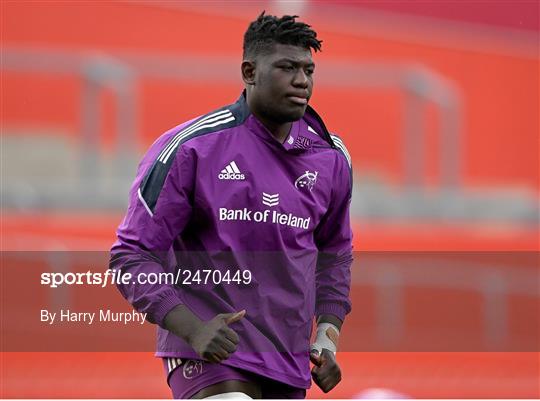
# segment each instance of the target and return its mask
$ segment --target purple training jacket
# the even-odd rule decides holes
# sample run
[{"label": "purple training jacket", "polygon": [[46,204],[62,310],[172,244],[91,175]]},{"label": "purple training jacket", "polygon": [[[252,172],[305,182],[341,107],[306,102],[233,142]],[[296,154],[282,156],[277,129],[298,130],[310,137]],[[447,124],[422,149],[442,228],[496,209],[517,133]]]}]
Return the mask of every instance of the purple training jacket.
[{"label": "purple training jacket", "polygon": [[201,319],[208,320],[218,314],[246,310],[246,317],[230,326],[241,338],[237,350],[223,364],[243,369],[298,387],[310,388],[309,348],[313,317],[322,314],[333,314],[342,320],[351,309],[349,297],[352,242],[349,214],[352,185],[350,157],[341,139],[329,133],[318,115],[310,106],[301,120],[293,123],[289,136],[282,144],[249,112],[244,93],[237,102],[169,130],[154,143],[139,165],[137,176],[131,189],[128,212],[117,231],[118,239],[111,249],[111,268],[138,277],[160,276],[162,281],[149,280],[118,286],[122,294],[137,310],[148,314],[148,320],[159,325],[157,357],[199,358],[189,344],[162,328],[164,316],[177,305],[184,304]]}]

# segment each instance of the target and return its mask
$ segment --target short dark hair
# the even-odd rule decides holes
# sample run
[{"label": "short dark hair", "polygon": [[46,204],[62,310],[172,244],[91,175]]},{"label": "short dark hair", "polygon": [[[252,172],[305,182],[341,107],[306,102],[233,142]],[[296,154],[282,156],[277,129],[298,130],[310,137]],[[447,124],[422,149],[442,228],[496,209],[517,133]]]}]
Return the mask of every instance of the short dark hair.
[{"label": "short dark hair", "polygon": [[255,21],[251,22],[247,30],[244,35],[243,52],[244,59],[254,57],[262,53],[267,53],[271,51],[273,45],[277,43],[302,47],[306,49],[312,49],[316,51],[320,51],[322,41],[317,39],[317,33],[308,25],[302,22],[296,22],[297,15],[286,15],[280,18],[270,15],[266,15],[264,10]]}]

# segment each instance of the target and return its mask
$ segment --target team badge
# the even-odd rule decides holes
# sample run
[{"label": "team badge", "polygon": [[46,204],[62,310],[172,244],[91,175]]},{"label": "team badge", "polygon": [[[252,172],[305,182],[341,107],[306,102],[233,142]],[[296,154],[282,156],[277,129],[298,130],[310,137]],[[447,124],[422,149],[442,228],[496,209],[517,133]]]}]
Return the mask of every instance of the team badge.
[{"label": "team badge", "polygon": [[310,190],[311,192],[313,188],[317,181],[318,171],[313,172],[307,171],[304,174],[297,178],[294,185],[298,189],[306,188]]}]

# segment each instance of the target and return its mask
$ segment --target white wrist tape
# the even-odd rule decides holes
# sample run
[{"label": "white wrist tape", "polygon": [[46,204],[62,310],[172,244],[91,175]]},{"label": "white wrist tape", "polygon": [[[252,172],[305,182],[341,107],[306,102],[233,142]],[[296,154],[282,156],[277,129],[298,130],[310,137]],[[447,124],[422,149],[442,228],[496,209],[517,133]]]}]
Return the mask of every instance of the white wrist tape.
[{"label": "white wrist tape", "polygon": [[316,336],[315,341],[311,346],[311,351],[316,350],[320,356],[323,349],[327,349],[335,354],[336,354],[337,350],[338,337],[340,332],[338,328],[333,324],[324,322],[317,325],[317,332]]}]

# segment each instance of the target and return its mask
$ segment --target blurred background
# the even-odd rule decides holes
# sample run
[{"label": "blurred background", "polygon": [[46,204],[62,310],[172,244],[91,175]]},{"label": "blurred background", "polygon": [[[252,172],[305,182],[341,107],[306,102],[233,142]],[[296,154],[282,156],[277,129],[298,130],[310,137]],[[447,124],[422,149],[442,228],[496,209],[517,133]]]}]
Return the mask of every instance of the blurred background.
[{"label": "blurred background", "polygon": [[[107,251],[115,238],[114,232],[126,209],[127,195],[140,156],[161,133],[184,121],[235,101],[243,88],[239,73],[243,32],[262,10],[278,15],[294,13],[313,26],[323,41],[323,52],[314,56],[317,66],[313,107],[322,115],[329,129],[342,137],[352,157],[354,169],[353,219],[357,260],[354,265],[352,295],[355,308],[345,325],[371,334],[374,345],[395,341],[391,333],[414,333],[419,322],[411,314],[442,315],[478,322],[473,328],[480,347],[459,352],[405,352],[417,350],[398,346],[399,352],[378,352],[386,347],[355,347],[353,338],[343,339],[349,345],[339,357],[345,380],[327,396],[313,388],[307,396],[343,398],[403,395],[416,398],[540,397],[538,335],[540,305],[538,259],[539,233],[539,1],[266,1],[254,2],[139,1],[45,2],[1,0],[1,189],[2,193],[1,250],[6,251]],[[148,353],[40,353],[2,352],[2,397],[59,397],[150,398],[170,397],[159,362]],[[468,258],[466,263],[437,264],[437,272],[427,276],[425,270],[401,269],[399,263],[377,264],[363,270],[362,255],[403,254],[412,251],[436,256],[486,254],[482,260]],[[521,341],[535,346],[505,348],[516,352],[485,352],[486,344],[503,346],[510,341]],[[443,293],[445,309],[428,305]],[[439,335],[451,335],[439,324]]]}]

